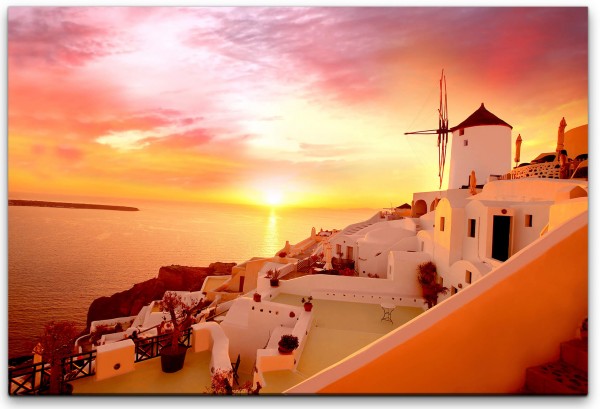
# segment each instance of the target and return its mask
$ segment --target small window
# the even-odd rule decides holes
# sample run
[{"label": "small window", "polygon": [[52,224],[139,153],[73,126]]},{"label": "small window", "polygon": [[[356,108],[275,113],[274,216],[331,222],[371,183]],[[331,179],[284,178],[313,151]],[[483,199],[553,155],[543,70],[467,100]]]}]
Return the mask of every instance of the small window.
[{"label": "small window", "polygon": [[336,247],[336,252],[337,254],[341,254],[342,252],[341,244],[337,244]]},{"label": "small window", "polygon": [[436,283],[440,285],[441,286],[443,286],[444,279],[442,278],[444,277],[438,276],[436,278]]},{"label": "small window", "polygon": [[525,227],[532,227],[532,215],[530,214],[526,214],[525,217]]},{"label": "small window", "polygon": [[463,146],[468,146],[468,141],[466,138],[463,142]]},{"label": "small window", "polygon": [[476,227],[476,220],[474,219],[468,219],[468,237],[472,237],[473,238],[475,237]]},{"label": "small window", "polygon": [[445,217],[441,217],[440,220],[440,231],[442,231],[442,233],[445,229]]},{"label": "small window", "polygon": [[449,294],[453,295],[457,293],[457,288],[453,286],[451,288],[451,293]]},{"label": "small window", "polygon": [[465,278],[465,282],[469,284],[470,284],[472,279],[472,272],[471,272],[467,270],[466,269]]},{"label": "small window", "polygon": [[463,128],[459,130],[459,136],[463,136],[465,132],[464,128]]}]

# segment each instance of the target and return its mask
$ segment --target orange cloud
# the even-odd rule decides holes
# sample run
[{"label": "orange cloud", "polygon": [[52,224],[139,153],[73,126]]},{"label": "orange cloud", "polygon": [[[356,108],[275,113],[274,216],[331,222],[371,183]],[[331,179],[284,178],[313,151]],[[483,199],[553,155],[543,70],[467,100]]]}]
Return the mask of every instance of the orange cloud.
[{"label": "orange cloud", "polygon": [[463,120],[483,102],[491,111],[511,124],[523,137],[522,158],[532,157],[554,144],[558,122],[564,115],[573,127],[587,122],[588,84],[587,8],[550,8],[287,7],[193,8],[144,7],[10,7],[8,15],[8,131],[9,191],[47,191],[64,194],[114,195],[257,203],[266,186],[284,189],[287,203],[315,206],[387,206],[409,202],[413,191],[437,188],[436,147],[433,138],[402,135],[407,131],[437,127],[437,83],[442,67],[447,71],[451,126]]}]

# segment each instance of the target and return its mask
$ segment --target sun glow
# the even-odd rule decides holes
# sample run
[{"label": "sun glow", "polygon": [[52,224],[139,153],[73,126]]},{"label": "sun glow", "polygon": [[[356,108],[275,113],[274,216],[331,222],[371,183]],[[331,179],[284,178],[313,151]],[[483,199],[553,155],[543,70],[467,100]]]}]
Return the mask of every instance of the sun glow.
[{"label": "sun glow", "polygon": [[265,192],[265,203],[271,206],[278,206],[282,205],[283,201],[283,197],[282,192],[272,190],[274,191],[269,191]]}]

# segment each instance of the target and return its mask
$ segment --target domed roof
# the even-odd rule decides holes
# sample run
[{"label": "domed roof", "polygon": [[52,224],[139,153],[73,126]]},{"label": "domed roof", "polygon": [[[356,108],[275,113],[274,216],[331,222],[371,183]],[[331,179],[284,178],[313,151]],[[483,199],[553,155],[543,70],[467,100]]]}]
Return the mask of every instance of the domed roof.
[{"label": "domed roof", "polygon": [[450,131],[453,132],[458,129],[460,129],[477,126],[493,125],[497,125],[506,126],[512,129],[512,126],[510,125],[493,114],[486,109],[483,103],[482,103],[478,110],[477,110],[466,119],[458,125],[451,128],[450,127]]}]

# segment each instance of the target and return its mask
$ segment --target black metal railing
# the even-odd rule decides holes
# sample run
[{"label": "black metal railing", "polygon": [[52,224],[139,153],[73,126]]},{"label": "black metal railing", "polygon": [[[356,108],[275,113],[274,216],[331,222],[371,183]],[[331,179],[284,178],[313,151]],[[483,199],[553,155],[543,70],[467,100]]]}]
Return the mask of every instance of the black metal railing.
[{"label": "black metal railing", "polygon": [[[9,395],[33,395],[47,390],[50,383],[50,364],[46,362],[31,363],[13,367],[9,367],[8,379]],[[62,378],[63,383],[90,376],[95,375],[95,362],[97,355],[96,349],[89,352],[75,354],[64,358],[61,362]],[[159,356],[161,348],[170,344],[171,340],[171,334],[167,333],[155,337],[135,339],[135,362],[139,362]],[[191,344],[192,329],[188,328],[183,334],[179,342],[189,348]]]},{"label": "black metal railing", "polygon": [[[170,346],[172,335],[168,333],[149,338],[139,338],[134,340],[135,344],[135,363],[158,357],[161,349],[169,344]],[[179,342],[189,348],[191,345],[191,337],[192,329],[190,327],[182,333],[182,336]]]},{"label": "black metal railing", "polygon": [[8,378],[9,380],[9,395],[28,395],[37,394],[39,390],[44,390],[50,385],[50,365],[41,361],[40,363],[30,364],[17,367],[9,368]]},{"label": "black metal railing", "polygon": [[92,349],[92,351],[80,354],[69,356],[62,359],[63,381],[69,381],[85,377],[91,376],[95,374],[95,367],[94,362],[96,358],[96,351]]}]

